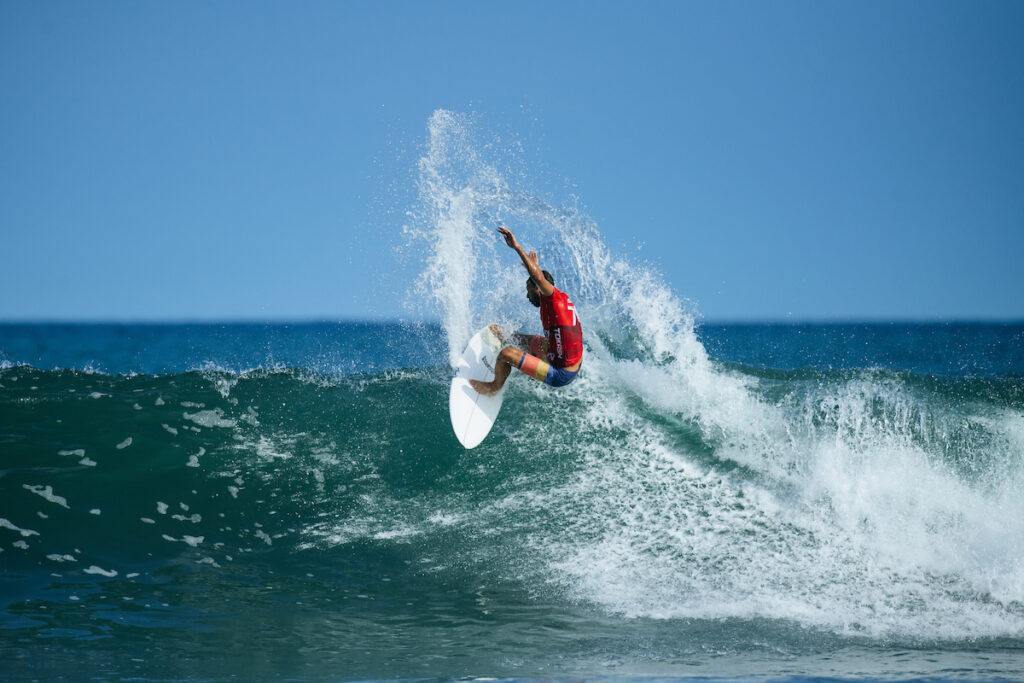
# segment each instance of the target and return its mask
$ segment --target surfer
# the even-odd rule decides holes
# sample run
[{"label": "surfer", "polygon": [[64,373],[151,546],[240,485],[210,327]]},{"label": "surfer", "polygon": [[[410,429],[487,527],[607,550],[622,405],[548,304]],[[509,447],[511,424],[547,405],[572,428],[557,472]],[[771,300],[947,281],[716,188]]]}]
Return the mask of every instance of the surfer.
[{"label": "surfer", "polygon": [[[495,365],[495,377],[490,383],[470,379],[470,383],[479,393],[492,396],[502,388],[514,367],[530,377],[555,387],[565,386],[574,380],[581,366],[583,351],[582,330],[574,305],[565,293],[555,288],[552,273],[539,269],[537,252],[524,252],[511,231],[503,227],[497,228],[508,246],[517,252],[530,276],[526,284],[527,299],[540,310],[540,316],[545,335],[527,335],[516,332],[513,337],[520,347],[508,345],[502,349]],[[489,328],[505,343],[506,339],[500,326],[493,324]]]}]

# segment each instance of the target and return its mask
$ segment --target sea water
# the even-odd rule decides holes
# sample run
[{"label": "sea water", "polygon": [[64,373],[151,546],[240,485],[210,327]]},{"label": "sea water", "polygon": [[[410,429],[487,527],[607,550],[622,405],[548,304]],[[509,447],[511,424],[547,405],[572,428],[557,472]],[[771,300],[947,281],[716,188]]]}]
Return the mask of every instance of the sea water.
[{"label": "sea water", "polygon": [[[411,297],[425,323],[79,324],[0,324],[0,679],[13,680],[250,680],[688,678],[1023,679],[1024,662],[1024,324],[719,325],[706,322],[653,271],[610,252],[591,218],[541,200],[481,150],[466,119],[440,111],[433,116],[419,171],[420,197],[405,226],[406,240],[425,256]],[[583,369],[575,383],[555,391],[515,373],[494,431],[476,450],[464,451],[451,432],[446,408],[451,361],[474,330],[490,322],[535,331],[540,322],[522,294],[523,272],[492,234],[492,220],[506,221],[534,246],[577,305],[587,341]]]}]

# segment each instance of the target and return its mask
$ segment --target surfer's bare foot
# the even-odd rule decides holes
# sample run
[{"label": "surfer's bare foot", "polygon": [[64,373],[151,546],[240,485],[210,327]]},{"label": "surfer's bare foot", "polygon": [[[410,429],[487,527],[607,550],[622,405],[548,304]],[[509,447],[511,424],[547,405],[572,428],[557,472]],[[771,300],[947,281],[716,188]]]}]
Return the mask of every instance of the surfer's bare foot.
[{"label": "surfer's bare foot", "polygon": [[479,393],[488,396],[492,396],[497,392],[497,388],[491,383],[470,379],[469,382],[472,387]]}]

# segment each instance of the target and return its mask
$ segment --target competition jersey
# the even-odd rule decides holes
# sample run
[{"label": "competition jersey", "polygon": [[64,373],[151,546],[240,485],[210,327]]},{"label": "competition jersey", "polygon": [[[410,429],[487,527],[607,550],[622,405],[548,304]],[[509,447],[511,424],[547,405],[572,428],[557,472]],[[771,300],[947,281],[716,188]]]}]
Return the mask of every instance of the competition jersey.
[{"label": "competition jersey", "polygon": [[551,297],[540,296],[540,316],[547,338],[547,360],[555,368],[571,367],[581,360],[583,353],[582,330],[574,305],[566,294],[555,288]]}]

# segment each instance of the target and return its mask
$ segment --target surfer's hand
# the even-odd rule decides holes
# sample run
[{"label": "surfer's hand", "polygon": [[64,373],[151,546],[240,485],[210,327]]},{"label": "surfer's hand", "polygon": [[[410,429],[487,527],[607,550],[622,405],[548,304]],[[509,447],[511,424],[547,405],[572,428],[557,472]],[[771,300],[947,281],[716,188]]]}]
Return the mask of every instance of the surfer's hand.
[{"label": "surfer's hand", "polygon": [[519,245],[515,237],[511,231],[503,227],[499,227],[498,230],[504,238],[507,245],[514,249],[518,249]]},{"label": "surfer's hand", "polygon": [[490,324],[489,328],[494,335],[498,337],[498,339],[504,343],[506,338],[505,337],[503,330],[501,326],[497,324]]}]

